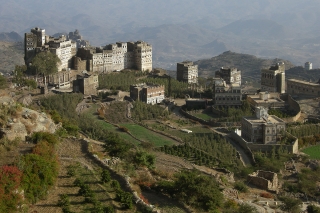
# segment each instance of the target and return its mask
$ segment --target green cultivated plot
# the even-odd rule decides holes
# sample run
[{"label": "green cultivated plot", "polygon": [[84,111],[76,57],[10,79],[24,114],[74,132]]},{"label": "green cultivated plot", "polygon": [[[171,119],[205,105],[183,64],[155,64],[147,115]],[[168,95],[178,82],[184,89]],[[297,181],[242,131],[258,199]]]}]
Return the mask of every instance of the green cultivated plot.
[{"label": "green cultivated plot", "polygon": [[147,129],[136,124],[122,124],[119,126],[123,126],[127,128],[131,134],[143,141],[152,143],[153,144],[156,146],[172,145],[174,142],[171,140],[161,135],[151,131]]},{"label": "green cultivated plot", "polygon": [[311,159],[320,159],[320,145],[315,146],[309,147],[301,151],[309,155]]}]

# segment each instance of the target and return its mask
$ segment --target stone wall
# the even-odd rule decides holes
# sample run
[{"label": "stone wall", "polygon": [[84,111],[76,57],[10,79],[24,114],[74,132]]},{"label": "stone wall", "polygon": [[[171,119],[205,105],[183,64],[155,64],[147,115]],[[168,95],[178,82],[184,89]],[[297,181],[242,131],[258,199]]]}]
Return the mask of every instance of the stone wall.
[{"label": "stone wall", "polygon": [[[288,152],[293,153],[297,153],[298,151],[298,139],[297,139],[290,145],[272,144],[258,144],[250,142],[245,141],[243,138],[234,132],[232,132],[231,135],[234,140],[240,144],[245,150],[255,151],[269,152],[273,150],[274,149],[281,149],[279,148],[286,149]],[[252,156],[254,155],[251,152]]]},{"label": "stone wall", "polygon": [[287,118],[283,118],[284,121],[288,123],[289,122],[295,122],[300,118],[301,114],[301,109],[299,103],[292,98],[291,95],[287,95],[287,102],[289,106],[290,110],[291,109],[298,113],[295,116]]}]

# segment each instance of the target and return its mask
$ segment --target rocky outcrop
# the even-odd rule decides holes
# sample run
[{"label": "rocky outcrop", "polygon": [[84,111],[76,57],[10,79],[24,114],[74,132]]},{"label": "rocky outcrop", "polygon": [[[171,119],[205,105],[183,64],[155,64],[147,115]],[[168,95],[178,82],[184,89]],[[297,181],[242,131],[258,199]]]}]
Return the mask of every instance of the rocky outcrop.
[{"label": "rocky outcrop", "polygon": [[2,137],[6,137],[10,140],[13,140],[18,137],[25,141],[26,136],[30,135],[34,132],[42,131],[47,132],[54,133],[58,127],[47,114],[23,107],[17,107],[16,102],[11,98],[3,95],[0,99],[0,105],[2,108],[1,113],[5,114],[7,110],[3,110],[7,107],[8,108],[12,107],[11,108],[11,113],[7,113],[5,117],[6,117],[6,124],[0,129]]}]

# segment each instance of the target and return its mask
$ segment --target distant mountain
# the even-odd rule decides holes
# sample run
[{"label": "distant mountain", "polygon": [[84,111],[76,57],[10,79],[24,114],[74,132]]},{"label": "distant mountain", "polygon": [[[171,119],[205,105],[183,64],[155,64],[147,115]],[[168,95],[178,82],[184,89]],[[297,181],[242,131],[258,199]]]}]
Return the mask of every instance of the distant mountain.
[{"label": "distant mountain", "polygon": [[16,42],[24,41],[23,40],[23,38],[17,33],[13,31],[9,33],[5,33],[7,32],[0,33],[0,41]]},{"label": "distant mountain", "polygon": [[24,63],[24,54],[23,43],[21,42],[12,42],[0,41],[0,72],[4,73],[8,73],[14,70],[16,64],[17,65],[23,65]]},{"label": "distant mountain", "polygon": [[285,27],[272,20],[267,20],[253,19],[251,20],[239,20],[231,23],[217,30],[218,32],[226,34],[232,34],[236,36],[246,37],[251,38],[249,37],[264,39],[277,39],[286,38],[287,34],[285,30]]},{"label": "distant mountain", "polygon": [[217,56],[209,59],[200,60],[193,62],[198,65],[199,72],[199,76],[204,77],[214,77],[214,73],[222,67],[234,67],[242,71],[242,77],[260,78],[260,73],[261,69],[268,68],[272,65],[280,62],[284,62],[287,70],[295,66],[289,61],[277,58],[275,59],[263,59],[252,55],[246,54],[237,53],[229,51],[227,51]]}]

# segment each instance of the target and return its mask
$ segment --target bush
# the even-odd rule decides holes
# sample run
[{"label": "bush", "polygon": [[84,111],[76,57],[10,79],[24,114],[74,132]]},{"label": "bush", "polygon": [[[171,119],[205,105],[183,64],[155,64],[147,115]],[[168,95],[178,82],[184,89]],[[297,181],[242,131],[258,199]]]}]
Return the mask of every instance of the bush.
[{"label": "bush", "polygon": [[17,207],[22,201],[22,196],[18,193],[15,191],[19,190],[22,174],[22,173],[17,167],[13,166],[9,166],[5,165],[0,168],[0,212],[15,212],[17,211]]},{"label": "bush", "polygon": [[30,138],[32,143],[36,144],[41,141],[46,141],[51,144],[57,144],[58,142],[58,138],[53,134],[46,132],[36,132],[32,134],[31,138]]},{"label": "bush", "polygon": [[243,192],[244,193],[248,192],[248,187],[242,182],[239,181],[234,184],[234,188],[238,190],[239,192]]},{"label": "bush", "polygon": [[261,197],[273,199],[274,198],[272,194],[267,192],[264,192],[260,193],[260,195]]},{"label": "bush", "polygon": [[316,206],[312,205],[308,205],[307,208],[307,212],[310,213],[320,213],[320,208]]},{"label": "bush", "polygon": [[112,180],[110,186],[111,184],[111,187],[115,190],[121,189],[119,182],[116,180]]}]

